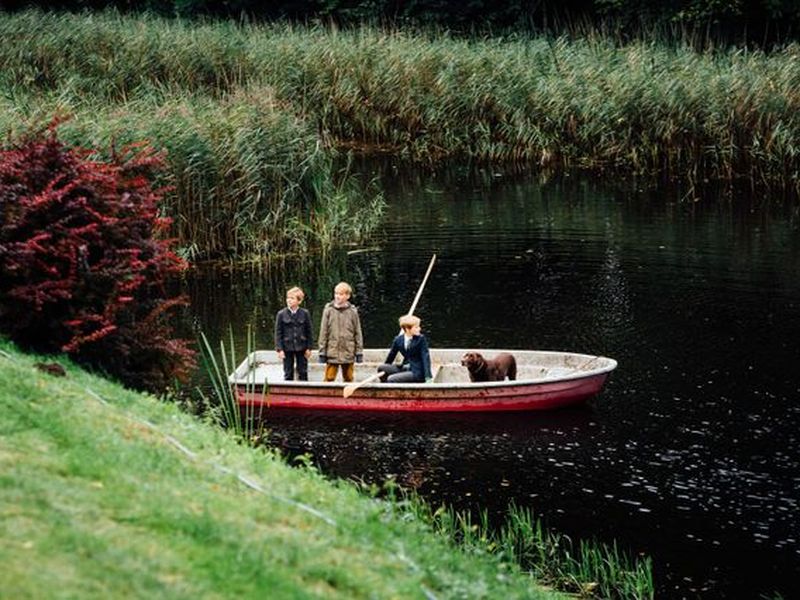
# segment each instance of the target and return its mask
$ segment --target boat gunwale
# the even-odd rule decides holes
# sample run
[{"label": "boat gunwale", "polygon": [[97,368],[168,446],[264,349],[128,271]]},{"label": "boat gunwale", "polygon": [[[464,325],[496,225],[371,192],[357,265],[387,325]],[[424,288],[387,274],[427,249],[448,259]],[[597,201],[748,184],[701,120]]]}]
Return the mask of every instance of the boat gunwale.
[{"label": "boat gunwale", "polygon": [[[523,379],[486,382],[426,383],[422,382],[406,383],[370,383],[359,386],[359,390],[434,390],[438,389],[461,390],[477,390],[489,388],[532,386],[579,380],[609,373],[618,367],[617,361],[607,356],[558,351],[491,349],[481,349],[483,354],[506,352],[527,355],[572,356],[578,358],[584,358],[590,361],[599,360],[608,361],[604,366],[581,372],[535,379]],[[335,389],[357,382],[294,381],[281,380],[273,382],[266,382],[270,387],[274,386],[304,389],[310,388]],[[229,383],[238,387],[260,387],[265,385],[250,378],[241,379],[235,375],[259,352],[276,352],[268,350],[256,350],[245,358],[228,378]],[[444,351],[463,354],[475,350],[450,348],[432,349],[432,354]],[[447,362],[440,365],[462,366],[456,362]],[[370,361],[365,364],[383,364]],[[280,364],[276,361],[269,364]],[[373,351],[379,349],[367,349]]]}]

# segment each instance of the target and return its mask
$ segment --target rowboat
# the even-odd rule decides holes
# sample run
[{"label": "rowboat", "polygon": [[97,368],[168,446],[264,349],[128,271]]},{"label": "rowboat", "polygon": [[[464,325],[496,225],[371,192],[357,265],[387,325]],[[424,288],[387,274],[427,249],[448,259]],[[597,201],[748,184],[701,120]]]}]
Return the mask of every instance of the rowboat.
[{"label": "rowboat", "polygon": [[[357,387],[349,397],[344,397],[344,381],[323,382],[324,365],[316,363],[314,355],[309,362],[309,381],[284,381],[282,364],[276,352],[260,350],[250,353],[228,378],[234,388],[239,406],[246,408],[260,407],[378,411],[457,412],[476,411],[520,411],[553,409],[583,402],[600,391],[609,374],[617,365],[616,360],[603,356],[551,351],[502,350],[480,350],[487,360],[502,352],[511,352],[517,361],[517,379],[494,382],[471,383],[467,369],[459,363],[466,349],[431,349],[431,357],[433,381],[429,383],[397,384],[371,382]],[[386,349],[366,349],[363,362],[355,365],[355,381],[359,382],[373,375],[388,353]]]}]

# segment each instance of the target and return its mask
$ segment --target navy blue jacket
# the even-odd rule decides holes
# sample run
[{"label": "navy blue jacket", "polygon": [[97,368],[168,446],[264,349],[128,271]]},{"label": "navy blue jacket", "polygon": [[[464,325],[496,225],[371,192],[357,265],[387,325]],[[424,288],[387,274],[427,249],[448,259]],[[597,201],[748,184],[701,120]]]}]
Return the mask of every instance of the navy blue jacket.
[{"label": "navy blue jacket", "polygon": [[304,351],[313,347],[311,318],[309,312],[303,308],[298,308],[294,316],[288,308],[284,308],[277,312],[275,323],[275,348],[279,351]]},{"label": "navy blue jacket", "polygon": [[390,350],[385,361],[388,364],[392,364],[399,352],[403,357],[402,367],[408,366],[418,380],[423,381],[432,378],[431,369],[431,363],[428,342],[424,335],[414,336],[411,339],[408,350],[405,349],[405,336],[401,334],[394,339]]}]

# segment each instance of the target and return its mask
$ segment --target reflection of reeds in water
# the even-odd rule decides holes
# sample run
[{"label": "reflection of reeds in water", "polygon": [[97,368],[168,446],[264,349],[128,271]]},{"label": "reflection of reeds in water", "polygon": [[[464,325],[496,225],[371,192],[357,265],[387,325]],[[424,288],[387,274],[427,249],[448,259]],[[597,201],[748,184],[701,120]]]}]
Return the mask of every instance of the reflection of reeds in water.
[{"label": "reflection of reeds in water", "polygon": [[[249,443],[256,444],[261,441],[264,427],[263,412],[263,403],[256,407],[251,403],[247,403],[243,412],[238,403],[236,387],[229,382],[228,377],[236,368],[240,361],[235,345],[233,332],[230,328],[227,346],[224,340],[220,340],[218,357],[204,333],[200,332],[201,363],[211,384],[213,397],[209,398],[198,389],[210,417],[215,421]],[[263,384],[263,395],[268,397],[269,391],[268,381],[258,382],[255,378],[256,369],[254,364],[248,364],[248,372],[245,387],[246,394],[253,394],[258,385]],[[252,361],[255,346],[252,327],[247,327],[245,356]]]},{"label": "reflection of reeds in water", "polygon": [[538,583],[584,597],[633,600],[653,599],[654,595],[652,560],[648,557],[632,557],[619,550],[615,542],[609,545],[593,541],[581,541],[576,544],[568,536],[547,530],[540,519],[534,517],[532,510],[511,505],[504,523],[498,528],[491,525],[486,510],[480,511],[476,520],[469,511],[458,511],[442,506],[435,510],[413,492],[399,491],[394,481],[389,483],[384,490],[396,510],[402,510],[430,525],[441,535],[453,541],[467,551],[479,554],[491,553],[501,560],[516,564],[531,574]]}]

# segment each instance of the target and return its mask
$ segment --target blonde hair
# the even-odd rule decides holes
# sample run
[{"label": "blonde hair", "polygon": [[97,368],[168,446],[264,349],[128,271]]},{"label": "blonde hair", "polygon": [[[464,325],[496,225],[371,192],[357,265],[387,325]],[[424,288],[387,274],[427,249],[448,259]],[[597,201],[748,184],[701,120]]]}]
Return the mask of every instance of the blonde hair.
[{"label": "blonde hair", "polygon": [[298,297],[298,298],[301,303],[304,299],[304,293],[302,289],[298,287],[293,287],[288,290],[287,289],[286,295],[288,296],[292,295]]},{"label": "blonde hair", "polygon": [[344,282],[340,282],[334,287],[334,292],[339,292],[346,293],[348,297],[352,295],[352,288],[348,283]]},{"label": "blonde hair", "polygon": [[399,324],[402,329],[407,331],[421,323],[421,320],[417,317],[413,315],[404,315],[399,318]]}]

